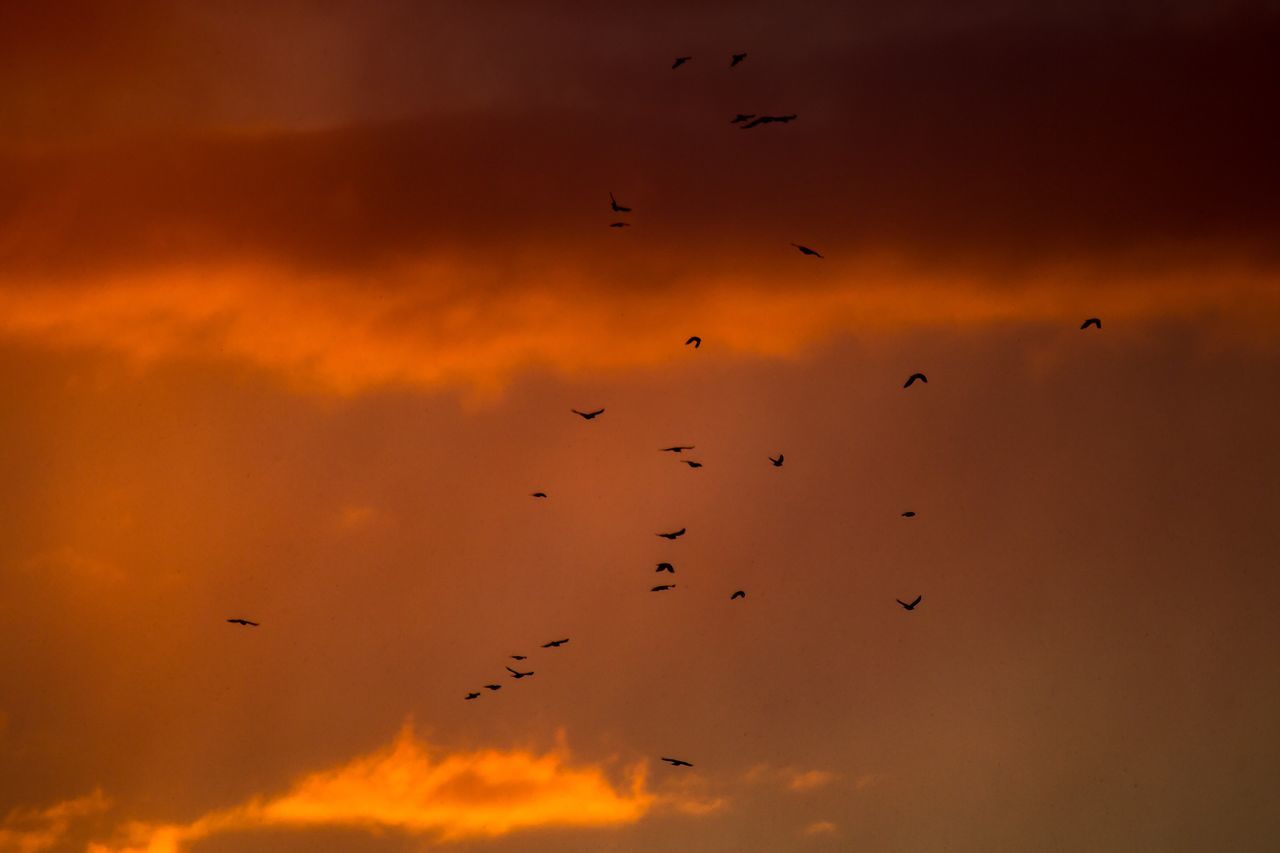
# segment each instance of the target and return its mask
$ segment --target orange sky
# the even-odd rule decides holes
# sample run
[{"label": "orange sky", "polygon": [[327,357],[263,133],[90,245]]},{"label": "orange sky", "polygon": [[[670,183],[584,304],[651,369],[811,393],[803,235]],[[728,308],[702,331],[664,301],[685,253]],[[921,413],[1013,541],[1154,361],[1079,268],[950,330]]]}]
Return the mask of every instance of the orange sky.
[{"label": "orange sky", "polygon": [[[1280,422],[1278,128],[1267,106],[1280,18],[1271,6],[955,4],[509,4],[93,3],[0,10],[0,676],[0,851],[566,851],[1271,850],[1276,844],[1280,631],[1275,619]],[[749,111],[799,114],[794,124],[739,131],[728,119]],[[628,229],[610,229],[609,191],[634,209]],[[696,472],[658,447],[695,443]],[[516,682],[502,668],[518,652],[537,676]],[[605,407],[589,424],[568,411]]]}]

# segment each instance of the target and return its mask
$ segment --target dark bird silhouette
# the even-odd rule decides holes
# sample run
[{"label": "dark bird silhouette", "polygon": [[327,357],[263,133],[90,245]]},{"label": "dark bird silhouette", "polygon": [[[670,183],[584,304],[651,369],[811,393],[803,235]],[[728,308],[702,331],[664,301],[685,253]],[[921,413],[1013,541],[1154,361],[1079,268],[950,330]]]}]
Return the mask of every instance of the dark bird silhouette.
[{"label": "dark bird silhouette", "polygon": [[906,518],[912,518],[916,516],[916,511],[904,511],[901,515]]},{"label": "dark bird silhouette", "polygon": [[798,244],[790,243],[795,247],[804,255],[814,256],[821,259],[821,258],[825,257],[817,251],[805,246]]},{"label": "dark bird silhouette", "polygon": [[908,603],[895,599],[904,609],[909,611],[914,610],[917,605],[921,602],[923,596],[918,595],[912,602]]},{"label": "dark bird silhouette", "polygon": [[694,449],[694,446],[673,446],[671,447],[661,448],[660,451],[665,452],[670,452],[679,453],[683,451],[683,450]]},{"label": "dark bird silhouette", "polygon": [[518,679],[534,675],[534,672],[520,672],[508,666],[506,669],[511,673],[513,678]]},{"label": "dark bird silhouette", "polygon": [[547,494],[543,492],[536,492],[531,494],[531,496],[537,498],[547,498]]},{"label": "dark bird silhouette", "polygon": [[782,467],[784,460],[784,455],[780,453],[776,459],[772,457],[768,457],[774,467]]},{"label": "dark bird silhouette", "polygon": [[665,585],[659,585],[651,588],[651,592],[658,592],[670,590],[676,586],[676,584],[669,584]]},{"label": "dark bird silhouette", "polygon": [[1095,317],[1096,318],[1090,318],[1085,320],[1080,327],[1081,330],[1087,329],[1088,327],[1093,326],[1099,329],[1102,327],[1100,319]]},{"label": "dark bird silhouette", "polygon": [[590,412],[585,412],[574,409],[570,410],[586,420],[592,420],[601,414],[606,410],[602,408],[602,409]]},{"label": "dark bird silhouette", "polygon": [[908,388],[918,380],[927,384],[929,379],[922,373],[914,373],[908,378],[903,387]]},{"label": "dark bird silhouette", "polygon": [[617,228],[630,227],[631,223],[619,221],[617,222],[610,223],[609,227],[613,228]]},{"label": "dark bird silhouette", "polygon": [[692,469],[697,469],[703,467],[703,463],[698,462],[690,460],[681,460]]},{"label": "dark bird silhouette", "polygon": [[662,533],[656,534],[657,536],[671,540],[678,538],[686,533],[686,528],[681,528],[680,530],[668,533]]},{"label": "dark bird silhouette", "polygon": [[676,57],[671,67],[673,69],[679,68],[681,66],[692,59],[694,57],[688,56],[681,57]]},{"label": "dark bird silhouette", "polygon": [[731,54],[731,68],[742,62],[747,56],[747,53],[742,53]]},{"label": "dark bird silhouette", "polygon": [[554,641],[549,642],[543,645],[542,648],[557,648],[564,644],[569,642],[568,638],[565,639]]},{"label": "dark bird silhouette", "polygon": [[741,129],[750,129],[761,125],[773,123],[787,123],[797,118],[795,114],[779,116],[762,115],[757,117],[751,122],[741,125]]},{"label": "dark bird silhouette", "polygon": [[521,655],[511,655],[510,657],[515,660],[520,661],[527,659],[527,656]]},{"label": "dark bird silhouette", "polygon": [[746,594],[744,590],[739,590],[734,592],[731,596],[731,600],[745,598]]},{"label": "dark bird silhouette", "polygon": [[229,623],[238,624],[243,626],[258,627],[259,623],[240,618],[233,618],[225,620]]},{"label": "dark bird silhouette", "polygon": [[496,691],[501,689],[502,685],[498,684],[487,684],[482,686],[491,691]]},{"label": "dark bird silhouette", "polygon": [[694,345],[695,349],[700,347],[702,340],[699,336],[691,336],[686,340],[685,345],[687,346],[691,344]]},{"label": "dark bird silhouette", "polygon": [[668,763],[673,766],[682,767],[693,767],[693,765],[689,762],[678,759],[666,757],[662,757],[661,760]]},{"label": "dark bird silhouette", "polygon": [[477,692],[471,692],[466,694],[465,699],[468,700],[472,700],[476,698],[479,698],[481,694]]},{"label": "dark bird silhouette", "polygon": [[757,116],[754,114],[736,114],[734,118],[731,120],[731,124],[738,124],[752,119]]},{"label": "dark bird silhouette", "polygon": [[658,572],[665,572],[674,574],[675,572],[674,566],[668,562],[662,562],[657,564],[655,571]]},{"label": "dark bird silhouette", "polygon": [[611,191],[609,194],[611,202],[611,211],[616,212],[627,213],[632,212],[632,208],[620,205],[616,201],[614,196]]}]

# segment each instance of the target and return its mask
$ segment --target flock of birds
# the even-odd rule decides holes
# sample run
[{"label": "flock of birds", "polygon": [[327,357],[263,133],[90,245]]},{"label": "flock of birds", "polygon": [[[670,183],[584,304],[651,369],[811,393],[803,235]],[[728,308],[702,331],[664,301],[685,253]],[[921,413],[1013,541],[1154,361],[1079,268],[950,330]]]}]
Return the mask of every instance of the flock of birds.
[{"label": "flock of birds", "polygon": [[[785,124],[796,119],[796,114],[778,115],[735,114],[731,122],[745,129],[772,123]],[[589,411],[570,409],[572,413],[587,421],[592,421],[606,412],[605,407]],[[633,209],[618,202],[614,194],[609,192],[610,208],[614,214],[630,214]],[[914,372],[906,380],[902,388],[907,389],[917,382],[928,384],[928,378],[923,372]],[[1082,322],[1079,330],[1102,329],[1101,319],[1091,316]],[[790,243],[803,255],[823,259],[823,255],[815,249],[796,243]],[[512,679],[519,680],[535,675],[534,671],[522,671],[506,665],[506,669]],[[655,534],[661,538],[672,541],[686,535],[687,529],[682,527],[678,530]],[[923,599],[919,593],[911,602],[894,599],[907,612],[914,611]],[[661,757],[662,761],[674,767],[693,767],[692,762],[670,757]],[[658,450],[676,454],[695,449],[695,445],[673,445]],[[226,622],[246,627],[259,627],[260,623],[242,618],[229,618]],[[655,573],[675,574],[675,566],[669,562],[658,562]],[[557,649],[570,642],[569,637],[544,643],[542,649]],[[731,54],[730,68],[735,67],[747,58],[746,52]],[[699,335],[691,335],[684,344],[699,349],[704,341]],[[673,582],[654,585],[650,592],[665,592],[676,588]],[[692,60],[692,56],[675,57],[671,69],[678,69]],[[782,468],[785,456],[779,452],[776,457],[767,457],[774,468]],[[730,594],[730,602],[746,598],[746,591],[739,589]],[[703,463],[682,458],[682,463],[693,469],[703,468]],[[503,688],[498,682],[481,685],[484,689],[495,692]],[[483,695],[478,691],[470,691],[463,696],[466,701],[474,700]],[[609,224],[613,228],[629,227],[631,223],[619,220]],[[530,494],[534,499],[548,499],[547,492],[537,491]],[[527,660],[527,655],[514,654],[509,657],[517,663]],[[901,513],[902,518],[914,518],[918,513],[908,510]]]}]

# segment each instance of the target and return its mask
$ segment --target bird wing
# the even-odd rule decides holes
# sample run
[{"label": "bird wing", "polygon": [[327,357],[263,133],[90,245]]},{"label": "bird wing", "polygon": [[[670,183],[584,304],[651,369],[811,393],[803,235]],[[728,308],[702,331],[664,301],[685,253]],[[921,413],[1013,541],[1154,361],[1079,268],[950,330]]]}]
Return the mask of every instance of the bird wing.
[{"label": "bird wing", "polygon": [[518,674],[517,671],[512,668],[508,666],[507,665],[506,669],[513,674],[513,675]]},{"label": "bird wing", "polygon": [[918,595],[911,603],[912,607],[918,604],[922,599],[922,595]]},{"label": "bird wing", "polygon": [[748,129],[753,128],[765,122],[765,117],[757,117],[748,123],[741,125],[741,129]]}]

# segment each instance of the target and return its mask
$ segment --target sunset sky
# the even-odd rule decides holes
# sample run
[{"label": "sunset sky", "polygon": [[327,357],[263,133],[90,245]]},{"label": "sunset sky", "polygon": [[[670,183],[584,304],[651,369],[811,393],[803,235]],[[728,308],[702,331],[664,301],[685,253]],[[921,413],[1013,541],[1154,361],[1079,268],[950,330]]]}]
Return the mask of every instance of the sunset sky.
[{"label": "sunset sky", "polygon": [[[1280,363],[1280,4],[1268,2],[549,2],[100,2],[0,4],[0,853],[253,853],[451,851],[462,853],[777,853],[781,851],[1271,851],[1280,847]],[[734,114],[797,114],[796,121],[742,130]]]}]

